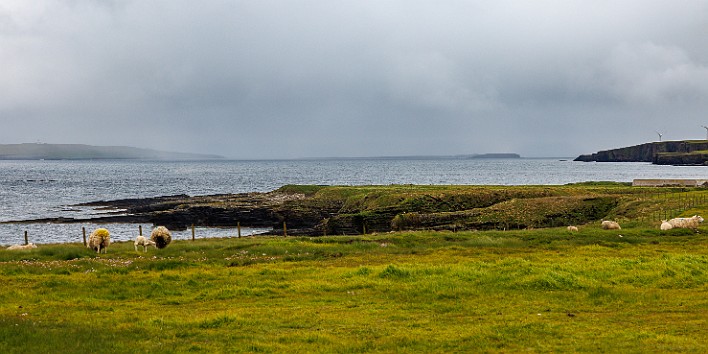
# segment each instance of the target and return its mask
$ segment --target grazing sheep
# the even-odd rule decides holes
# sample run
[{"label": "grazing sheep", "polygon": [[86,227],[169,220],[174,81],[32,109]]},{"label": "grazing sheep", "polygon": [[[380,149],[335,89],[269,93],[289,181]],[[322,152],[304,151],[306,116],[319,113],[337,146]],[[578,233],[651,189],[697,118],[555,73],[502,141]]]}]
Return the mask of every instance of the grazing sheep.
[{"label": "grazing sheep", "polygon": [[37,247],[35,244],[31,243],[24,245],[13,245],[8,247],[7,250],[27,250],[37,248]]},{"label": "grazing sheep", "polygon": [[156,243],[150,240],[149,240],[144,236],[141,235],[137,237],[134,243],[135,251],[139,250],[138,249],[138,246],[143,246],[144,250],[144,252],[147,252],[147,247],[152,246],[156,246]]},{"label": "grazing sheep", "polygon": [[674,227],[670,223],[665,220],[662,220],[662,222],[660,226],[660,229],[663,231],[670,230]]},{"label": "grazing sheep", "polygon": [[675,218],[668,221],[669,224],[674,228],[688,228],[696,230],[699,226],[704,220],[701,216],[694,215],[693,217],[687,218]]},{"label": "grazing sheep", "polygon": [[107,253],[107,249],[110,244],[110,232],[104,228],[100,228],[93,231],[90,235],[87,247],[93,250],[96,250],[99,254],[103,249],[103,253]]},{"label": "grazing sheep", "polygon": [[155,248],[162,249],[168,246],[171,241],[171,233],[165,226],[159,226],[152,230],[151,236],[151,240],[155,243]]},{"label": "grazing sheep", "polygon": [[567,227],[567,230],[570,232],[577,232],[579,231],[578,227],[571,225]]},{"label": "grazing sheep", "polygon": [[609,230],[621,230],[621,226],[616,222],[615,221],[603,220],[601,223],[601,225],[602,229]]}]

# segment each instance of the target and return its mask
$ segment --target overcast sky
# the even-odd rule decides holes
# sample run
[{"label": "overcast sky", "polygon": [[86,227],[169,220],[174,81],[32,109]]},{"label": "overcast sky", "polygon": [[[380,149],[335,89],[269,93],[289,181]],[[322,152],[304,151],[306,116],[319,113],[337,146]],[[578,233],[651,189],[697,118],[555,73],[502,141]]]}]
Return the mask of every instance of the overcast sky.
[{"label": "overcast sky", "polygon": [[254,0],[250,1],[136,0],[1,0],[0,5],[0,143],[36,142],[134,146],[174,151],[222,154],[234,158],[282,158],[348,156],[437,155],[516,151],[524,156],[571,156],[658,140],[657,130],[665,140],[705,139],[708,122],[708,1],[597,0],[477,1],[360,0],[346,1]]}]

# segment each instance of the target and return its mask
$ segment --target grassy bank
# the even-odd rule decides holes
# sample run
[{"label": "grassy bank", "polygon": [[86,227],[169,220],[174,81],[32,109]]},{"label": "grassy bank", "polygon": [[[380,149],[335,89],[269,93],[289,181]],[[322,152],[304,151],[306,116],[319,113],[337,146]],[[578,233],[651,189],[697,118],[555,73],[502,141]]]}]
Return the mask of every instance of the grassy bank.
[{"label": "grassy bank", "polygon": [[658,227],[662,219],[705,213],[708,209],[708,190],[704,188],[657,188],[633,187],[627,183],[605,182],[591,182],[559,186],[426,186],[404,185],[378,186],[283,186],[276,193],[299,194],[303,197],[284,203],[281,210],[284,219],[289,219],[292,214],[298,220],[313,215],[317,235],[350,235],[375,231],[379,232],[411,230],[446,230],[450,231],[471,230],[502,230],[555,227],[596,222],[603,218],[646,227]]},{"label": "grassy bank", "polygon": [[688,230],[660,231],[654,228],[630,225],[619,231],[600,230],[594,223],[572,235],[563,228],[473,232],[404,232],[361,236],[305,238],[260,237],[174,241],[167,249],[135,252],[131,243],[112,244],[107,255],[97,256],[79,244],[45,245],[30,251],[0,251],[0,353],[55,352],[461,352],[578,351],[597,352],[708,352],[708,237]]},{"label": "grassy bank", "polygon": [[[313,236],[334,235],[355,235],[376,232],[423,230],[451,231],[500,230],[556,227],[596,222],[603,218],[643,225],[647,227],[658,226],[661,220],[684,215],[703,214],[708,208],[708,188],[657,188],[633,187],[627,183],[607,182],[593,182],[559,186],[502,186],[426,185],[345,186],[286,185],[274,191],[263,193],[226,194],[191,197],[185,195],[159,198],[133,199],[100,203],[88,203],[93,206],[102,205],[128,211],[128,216],[107,216],[104,222],[141,222],[167,226],[173,229],[185,229],[192,225],[208,227],[218,226],[233,227],[240,225],[254,227],[271,227],[281,230],[285,224],[292,234]],[[96,222],[101,220],[89,219],[72,222]]]}]

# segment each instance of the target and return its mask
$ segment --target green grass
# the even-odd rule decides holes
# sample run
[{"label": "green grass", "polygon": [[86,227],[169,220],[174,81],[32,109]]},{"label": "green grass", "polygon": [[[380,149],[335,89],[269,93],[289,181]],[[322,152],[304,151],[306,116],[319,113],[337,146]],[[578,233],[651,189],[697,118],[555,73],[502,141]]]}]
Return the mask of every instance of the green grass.
[{"label": "green grass", "polygon": [[350,237],[262,237],[174,241],[167,249],[136,253],[131,243],[114,243],[105,255],[96,255],[79,244],[43,245],[32,251],[0,251],[0,353],[55,352],[110,352],[114,353],[191,352],[469,352],[708,352],[708,236],[688,230],[661,231],[638,224],[618,231],[601,230],[595,223],[580,226],[580,233],[571,234],[563,228],[475,232],[408,232]]},{"label": "green grass", "polygon": [[435,229],[456,231],[461,230],[520,229],[582,224],[603,219],[617,219],[623,222],[639,222],[648,227],[658,225],[662,219],[705,213],[708,209],[708,191],[704,188],[663,188],[633,187],[627,183],[607,182],[586,182],[559,186],[452,186],[440,185],[428,186],[406,185],[371,186],[301,186],[291,185],[280,188],[277,193],[302,193],[308,198],[292,200],[286,203],[287,207],[301,212],[305,215],[322,214],[317,211],[327,210],[331,217],[321,222],[318,229],[330,235],[360,233],[364,231],[415,230]]}]

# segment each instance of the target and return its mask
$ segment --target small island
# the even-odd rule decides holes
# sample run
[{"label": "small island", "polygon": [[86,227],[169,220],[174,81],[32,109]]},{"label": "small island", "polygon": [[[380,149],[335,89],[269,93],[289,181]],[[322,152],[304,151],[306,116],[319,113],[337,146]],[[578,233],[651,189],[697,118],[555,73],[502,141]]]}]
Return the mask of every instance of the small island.
[{"label": "small island", "polygon": [[477,154],[469,156],[470,159],[518,159],[522,157],[519,154],[515,153],[487,153],[483,154]]}]

